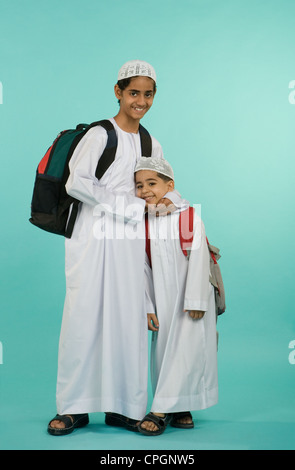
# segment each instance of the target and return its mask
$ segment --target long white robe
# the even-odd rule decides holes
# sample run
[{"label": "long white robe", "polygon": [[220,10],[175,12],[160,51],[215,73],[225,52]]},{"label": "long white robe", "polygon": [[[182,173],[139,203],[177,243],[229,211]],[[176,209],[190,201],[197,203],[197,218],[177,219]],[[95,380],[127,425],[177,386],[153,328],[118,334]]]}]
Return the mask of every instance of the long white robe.
[{"label": "long white robe", "polygon": [[[148,343],[144,288],[145,243],[143,221],[144,201],[135,197],[134,184],[134,170],[137,159],[141,157],[140,135],[123,132],[111,118],[118,134],[118,146],[115,160],[99,182],[95,177],[95,168],[106,144],[107,132],[101,127],[92,128],[77,146],[70,162],[70,175],[66,186],[68,193],[82,202],[71,239],[66,239],[66,293],[59,348],[57,391],[57,410],[59,414],[107,411],[116,412],[134,419],[140,419],[145,415],[147,402],[148,358]],[[153,156],[163,157],[160,144],[153,138]]]},{"label": "long white robe", "polygon": [[[209,282],[209,255],[204,226],[200,218],[195,213],[193,247],[188,261],[181,249],[179,237],[179,214],[175,213],[170,216],[161,218],[149,217],[149,225],[151,249],[152,270],[146,266],[146,302],[148,313],[156,313],[159,321],[159,330],[152,334],[151,353],[151,368],[152,384],[154,396],[151,411],[163,413],[195,410],[207,408],[217,403],[218,399],[216,320],[214,291],[212,286]],[[193,320],[185,310],[202,310],[206,312],[202,319]]]}]

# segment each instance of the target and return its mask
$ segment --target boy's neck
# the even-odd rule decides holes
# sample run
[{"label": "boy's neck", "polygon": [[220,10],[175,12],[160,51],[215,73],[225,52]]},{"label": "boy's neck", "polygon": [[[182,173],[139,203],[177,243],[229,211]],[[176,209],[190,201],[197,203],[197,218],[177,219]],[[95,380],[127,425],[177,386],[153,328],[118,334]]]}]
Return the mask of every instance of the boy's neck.
[{"label": "boy's neck", "polygon": [[124,131],[130,133],[138,133],[140,120],[128,119],[128,117],[124,116],[119,113],[114,117],[114,119],[119,127]]}]

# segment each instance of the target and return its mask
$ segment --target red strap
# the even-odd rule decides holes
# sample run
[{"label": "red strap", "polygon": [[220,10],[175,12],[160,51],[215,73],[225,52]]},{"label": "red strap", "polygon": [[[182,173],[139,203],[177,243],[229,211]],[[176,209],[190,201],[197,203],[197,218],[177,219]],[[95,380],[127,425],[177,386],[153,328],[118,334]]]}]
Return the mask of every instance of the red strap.
[{"label": "red strap", "polygon": [[180,211],[179,222],[179,234],[181,247],[183,252],[186,257],[187,255],[187,248],[191,248],[193,240],[193,231],[194,213],[194,209],[193,207],[189,207],[189,208],[181,212]]},{"label": "red strap", "polygon": [[[214,263],[215,264],[217,264],[217,261],[215,256],[213,252],[209,249],[210,253],[211,256]],[[207,242],[207,243],[209,247],[209,243],[207,237],[206,238]]]},{"label": "red strap", "polygon": [[[193,240],[193,233],[194,211],[194,207],[189,207],[189,208],[181,212],[179,218],[179,230],[180,242],[182,250],[185,256],[187,256],[187,248],[191,248]],[[214,264],[218,264],[217,263],[214,253],[209,249]],[[207,243],[209,247],[209,242],[206,236]]]},{"label": "red strap", "polygon": [[150,245],[149,230],[148,217],[148,213],[146,213],[145,216],[145,229],[146,247],[146,251],[151,267],[151,254]]},{"label": "red strap", "polygon": [[[183,252],[186,257],[187,255],[187,249],[191,248],[193,240],[193,233],[194,211],[194,207],[189,207],[189,208],[181,212],[179,218],[179,234],[181,247]],[[145,224],[146,246],[146,252],[151,266],[151,258],[150,241],[149,234],[148,213],[145,216]],[[214,264],[218,264],[217,263],[214,253],[210,249],[210,254],[213,260]],[[207,244],[209,245],[207,237],[206,238]]]}]

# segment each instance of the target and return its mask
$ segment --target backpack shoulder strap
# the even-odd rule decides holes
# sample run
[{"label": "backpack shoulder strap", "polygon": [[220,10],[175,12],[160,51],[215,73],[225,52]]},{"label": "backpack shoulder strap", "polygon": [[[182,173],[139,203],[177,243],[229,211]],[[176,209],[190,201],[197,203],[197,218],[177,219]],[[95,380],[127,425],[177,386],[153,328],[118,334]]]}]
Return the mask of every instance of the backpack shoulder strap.
[{"label": "backpack shoulder strap", "polygon": [[[181,247],[183,252],[186,257],[188,255],[187,250],[191,248],[193,240],[193,233],[194,211],[194,207],[189,207],[189,208],[181,212],[179,218],[179,234]],[[218,249],[209,244],[208,238],[206,236],[206,240],[211,257],[214,264],[217,264],[217,251]]]},{"label": "backpack shoulder strap", "polygon": [[150,135],[148,131],[140,124],[139,125],[139,131],[141,143],[141,148],[142,156],[149,157],[151,156],[152,152],[152,140]]},{"label": "backpack shoulder strap", "polygon": [[95,126],[102,126],[106,130],[108,138],[106,146],[103,153],[100,158],[96,170],[96,176],[99,180],[103,176],[106,171],[113,162],[114,161],[117,147],[117,135],[113,125],[109,120],[100,120],[102,121],[97,121],[89,125],[88,129]]},{"label": "backpack shoulder strap", "polygon": [[[96,171],[96,176],[99,180],[101,178],[115,159],[118,141],[117,140],[117,135],[114,127],[110,120],[102,120],[91,123],[86,130],[88,130],[92,127],[98,126],[102,126],[106,130],[108,137],[107,143],[104,151],[99,160]],[[142,155],[150,157],[152,152],[152,140],[150,135],[148,131],[140,124],[139,129],[141,144]]]}]

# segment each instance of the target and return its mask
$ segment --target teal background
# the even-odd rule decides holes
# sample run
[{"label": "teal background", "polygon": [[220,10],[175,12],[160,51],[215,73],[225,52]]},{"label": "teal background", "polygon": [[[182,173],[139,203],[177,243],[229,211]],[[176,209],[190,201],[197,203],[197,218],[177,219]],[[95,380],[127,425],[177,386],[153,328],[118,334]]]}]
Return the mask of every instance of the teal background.
[{"label": "teal background", "polygon": [[[295,402],[294,398],[295,366],[289,359],[289,343],[295,339],[294,303],[294,141],[295,107],[290,82],[295,79],[294,47],[295,35],[294,25],[295,3],[291,0],[222,0],[144,1],[0,0],[0,80],[3,89],[0,97],[1,211],[1,247],[0,388],[0,449],[294,449]],[[136,57],[154,64],[158,79],[158,90],[153,107],[142,122],[162,144],[165,156],[174,167],[177,189],[192,203],[200,203],[209,241],[221,248],[222,256],[220,263],[226,288],[227,312],[218,319],[220,400],[217,406],[194,414],[196,426],[192,432],[170,428],[159,438],[149,438],[104,426],[104,414],[94,414],[88,427],[62,439],[49,436],[46,431],[48,421],[55,415],[55,389],[58,342],[64,296],[64,239],[41,231],[29,224],[30,203],[37,164],[59,131],[78,124],[116,115],[118,105],[113,92],[118,70],[124,62]]]}]

